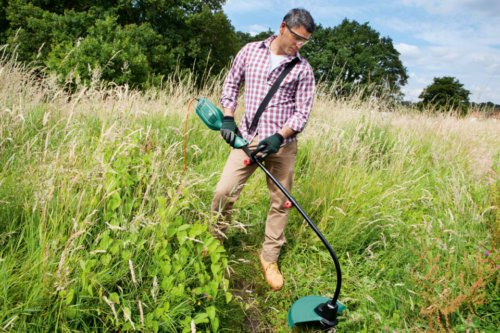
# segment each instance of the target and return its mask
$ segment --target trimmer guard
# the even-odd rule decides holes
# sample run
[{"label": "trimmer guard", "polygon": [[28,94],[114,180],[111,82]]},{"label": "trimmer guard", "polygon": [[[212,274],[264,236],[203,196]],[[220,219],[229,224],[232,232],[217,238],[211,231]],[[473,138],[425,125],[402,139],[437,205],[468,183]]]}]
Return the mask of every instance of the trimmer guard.
[{"label": "trimmer guard", "polygon": [[[291,330],[296,323],[311,322],[317,322],[322,320],[323,318],[317,314],[314,310],[321,304],[327,302],[331,300],[331,298],[324,297],[320,296],[307,296],[301,298],[294,303],[290,309],[288,313],[288,323]],[[344,305],[337,301],[338,310],[337,314],[347,308]]]}]

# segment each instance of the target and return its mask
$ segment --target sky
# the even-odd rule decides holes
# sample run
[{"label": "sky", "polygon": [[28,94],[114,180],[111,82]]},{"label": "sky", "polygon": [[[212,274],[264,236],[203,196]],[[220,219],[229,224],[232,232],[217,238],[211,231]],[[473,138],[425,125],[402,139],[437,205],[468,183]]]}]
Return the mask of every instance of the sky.
[{"label": "sky", "polygon": [[401,53],[400,57],[408,71],[410,78],[402,90],[406,100],[419,101],[418,97],[424,88],[433,82],[433,77],[454,76],[472,93],[470,100],[474,102],[492,102],[500,105],[500,0],[384,0],[360,1],[311,0],[307,1],[261,0],[246,1],[238,0],[227,0],[223,8],[236,30],[254,34],[271,29],[276,32],[287,11],[293,8],[302,7],[308,10],[316,21],[326,27],[336,26],[345,18],[362,23],[367,22],[384,37],[390,37],[396,49]]}]

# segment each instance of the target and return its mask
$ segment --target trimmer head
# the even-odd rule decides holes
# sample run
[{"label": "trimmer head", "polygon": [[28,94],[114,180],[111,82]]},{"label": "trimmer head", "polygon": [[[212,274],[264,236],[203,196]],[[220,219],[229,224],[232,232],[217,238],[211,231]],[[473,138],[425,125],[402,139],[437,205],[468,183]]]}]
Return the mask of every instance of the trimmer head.
[{"label": "trimmer head", "polygon": [[[197,105],[196,109],[196,113],[209,129],[217,131],[220,131],[224,115],[221,110],[208,100],[204,98],[200,98]],[[234,144],[234,148],[240,148],[249,144],[245,139],[238,136],[236,136]]]},{"label": "trimmer head", "polygon": [[[319,296],[307,296],[299,299],[293,304],[288,313],[288,323],[291,330],[295,324],[309,322],[322,322],[327,328],[337,324],[336,318],[329,318],[325,319],[320,313],[323,311],[319,310],[324,306],[328,306],[328,302],[333,300],[330,298]],[[337,301],[337,310],[335,316],[346,308],[344,305]]]}]

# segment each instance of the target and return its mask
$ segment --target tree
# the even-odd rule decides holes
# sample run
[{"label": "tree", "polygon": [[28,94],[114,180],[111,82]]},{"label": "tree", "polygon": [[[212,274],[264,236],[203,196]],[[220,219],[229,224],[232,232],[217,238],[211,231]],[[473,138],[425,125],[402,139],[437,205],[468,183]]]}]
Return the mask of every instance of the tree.
[{"label": "tree", "polygon": [[242,48],[247,44],[252,42],[263,41],[270,37],[274,35],[274,33],[271,29],[267,29],[269,30],[261,32],[260,33],[254,36],[252,36],[248,33],[237,31],[236,34],[238,42],[238,51]]},{"label": "tree", "polygon": [[7,19],[6,18],[5,8],[6,8],[8,4],[8,0],[0,0],[0,46],[6,43],[6,39],[5,32],[8,28],[9,23]]},{"label": "tree", "polygon": [[314,70],[316,80],[322,80],[331,86],[336,81],[343,86],[336,89],[338,94],[350,94],[353,88],[373,88],[365,91],[370,94],[375,93],[380,96],[389,90],[394,95],[400,94],[401,87],[407,83],[408,77],[407,71],[399,58],[400,54],[394,47],[391,37],[380,37],[380,34],[366,23],[362,24],[344,19],[341,24],[333,28],[325,28],[321,25],[317,26],[311,37],[312,41],[304,46],[300,51],[310,63]]},{"label": "tree", "polygon": [[459,82],[455,77],[450,77],[446,76],[441,78],[434,77],[434,82],[425,88],[419,96],[423,100],[417,104],[420,108],[432,106],[438,111],[449,111],[454,109],[459,111],[462,115],[467,114],[468,108],[470,91],[463,88],[464,85]]},{"label": "tree", "polygon": [[0,41],[15,45],[19,61],[38,61],[64,76],[70,74],[85,79],[90,78],[89,68],[100,67],[104,78],[118,82],[127,82],[140,85],[153,77],[160,78],[180,68],[187,71],[193,69],[200,73],[211,67],[216,74],[225,67],[231,58],[237,51],[237,41],[234,29],[227,17],[222,11],[223,0],[94,0],[84,1],[56,0],[0,0]]}]

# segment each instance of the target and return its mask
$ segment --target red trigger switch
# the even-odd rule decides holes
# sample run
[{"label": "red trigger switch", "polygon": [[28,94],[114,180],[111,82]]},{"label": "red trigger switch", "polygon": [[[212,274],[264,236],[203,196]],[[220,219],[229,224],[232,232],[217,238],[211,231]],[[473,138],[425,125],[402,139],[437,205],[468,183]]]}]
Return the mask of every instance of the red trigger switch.
[{"label": "red trigger switch", "polygon": [[292,202],[288,201],[285,203],[285,207],[287,208],[291,208],[293,206]]},{"label": "red trigger switch", "polygon": [[251,164],[251,160],[249,158],[244,160],[244,164],[248,166],[249,165]]}]

